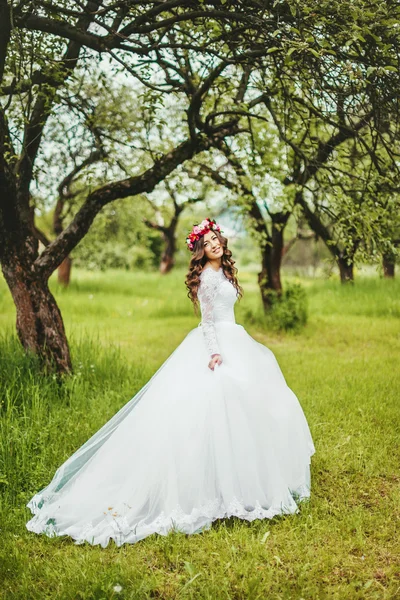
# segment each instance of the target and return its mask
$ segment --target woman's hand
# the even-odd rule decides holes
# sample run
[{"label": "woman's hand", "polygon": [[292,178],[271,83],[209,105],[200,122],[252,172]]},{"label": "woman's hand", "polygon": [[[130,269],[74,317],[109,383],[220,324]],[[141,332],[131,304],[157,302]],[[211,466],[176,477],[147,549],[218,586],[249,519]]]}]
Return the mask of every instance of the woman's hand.
[{"label": "woman's hand", "polygon": [[211,359],[208,365],[209,368],[214,371],[214,368],[217,363],[219,366],[222,362],[222,358],[220,354],[213,354]]}]

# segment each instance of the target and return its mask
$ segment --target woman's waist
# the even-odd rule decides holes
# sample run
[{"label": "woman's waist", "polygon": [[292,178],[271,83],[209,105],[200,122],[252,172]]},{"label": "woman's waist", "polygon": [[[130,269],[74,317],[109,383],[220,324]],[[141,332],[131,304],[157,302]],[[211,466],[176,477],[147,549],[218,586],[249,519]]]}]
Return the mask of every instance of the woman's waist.
[{"label": "woman's waist", "polygon": [[220,326],[227,325],[235,325],[237,324],[235,318],[231,319],[218,319],[214,320],[214,325],[217,326],[222,325]]},{"label": "woman's waist", "polygon": [[[237,325],[235,318],[227,318],[223,319],[215,319],[213,320],[213,324],[215,327],[224,326],[229,325],[227,326]],[[201,327],[202,323],[200,322],[197,327]]]}]

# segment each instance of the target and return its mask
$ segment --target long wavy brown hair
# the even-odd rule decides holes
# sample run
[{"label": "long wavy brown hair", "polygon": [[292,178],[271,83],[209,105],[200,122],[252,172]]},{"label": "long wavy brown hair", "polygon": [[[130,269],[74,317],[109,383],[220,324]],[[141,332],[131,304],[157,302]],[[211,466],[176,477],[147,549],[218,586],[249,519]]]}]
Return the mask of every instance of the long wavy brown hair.
[{"label": "long wavy brown hair", "polygon": [[[205,253],[204,246],[204,236],[201,236],[199,240],[195,241],[192,253],[192,257],[189,264],[189,270],[185,282],[188,292],[188,296],[194,305],[194,309],[196,314],[198,313],[198,291],[200,283],[200,275],[208,259]],[[236,274],[238,269],[234,266],[235,262],[232,258],[232,254],[227,245],[229,240],[218,231],[213,231],[217,236],[223,250],[223,254],[221,258],[221,264],[224,274],[236,289],[239,301],[243,295],[243,291],[238,282]]]}]

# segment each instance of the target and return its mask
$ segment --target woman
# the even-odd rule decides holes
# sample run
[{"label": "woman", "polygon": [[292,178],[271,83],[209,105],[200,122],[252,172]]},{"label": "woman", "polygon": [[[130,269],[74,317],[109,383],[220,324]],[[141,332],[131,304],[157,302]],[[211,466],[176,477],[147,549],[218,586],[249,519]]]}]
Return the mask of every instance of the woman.
[{"label": "woman", "polygon": [[50,535],[69,535],[79,544],[86,541],[106,547],[111,538],[118,545],[136,542],[154,533],[165,535],[173,528],[189,534],[208,529],[215,519],[234,516],[250,521],[298,511],[297,502],[310,495],[310,457],[315,451],[307,423],[297,398],[287,386],[272,352],[249,336],[242,326],[235,323],[233,305],[242,292],[235,275],[237,270],[219,226],[214,220],[206,219],[193,228],[186,241],[192,257],[186,282],[189,296],[195,305],[200,301],[202,320],[199,327],[192,330],[147,383],[123,408],[57,470],[50,484],[32,498],[27,505],[35,515],[26,525],[30,531]]}]

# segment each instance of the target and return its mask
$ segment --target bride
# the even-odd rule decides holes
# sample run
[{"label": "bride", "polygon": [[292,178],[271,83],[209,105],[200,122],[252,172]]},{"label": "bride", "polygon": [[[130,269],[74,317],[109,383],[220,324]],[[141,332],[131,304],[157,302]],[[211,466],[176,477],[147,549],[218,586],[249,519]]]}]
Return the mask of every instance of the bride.
[{"label": "bride", "polygon": [[192,330],[140,391],[56,471],[50,484],[34,496],[27,505],[34,515],[26,524],[28,530],[53,536],[69,535],[78,544],[86,542],[106,547],[111,539],[119,546],[125,543],[134,543],[154,533],[165,535],[172,529],[191,534],[209,529],[214,520],[233,516],[250,521],[299,511],[298,502],[310,496],[310,458],[315,451],[308,425],[297,398],[287,385],[273,353],[255,340],[235,321],[234,304],[242,292],[236,277],[237,270],[220,227],[215,221],[207,218],[193,228],[185,241],[192,254],[186,282],[189,297],[195,305],[199,302],[202,318],[200,326]]}]

